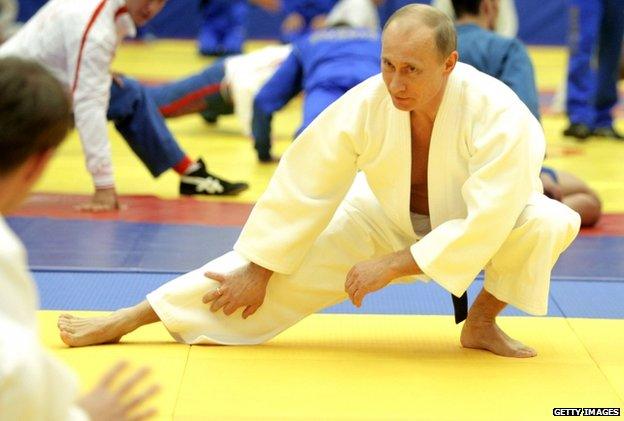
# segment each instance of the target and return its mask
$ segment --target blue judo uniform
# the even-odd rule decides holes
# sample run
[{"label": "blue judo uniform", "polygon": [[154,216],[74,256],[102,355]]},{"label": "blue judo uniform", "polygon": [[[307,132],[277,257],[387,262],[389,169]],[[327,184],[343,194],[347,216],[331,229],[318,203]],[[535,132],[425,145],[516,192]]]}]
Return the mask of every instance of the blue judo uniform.
[{"label": "blue judo uniform", "polygon": [[268,80],[255,97],[252,124],[252,131],[258,156],[261,161],[271,160],[271,123],[273,113],[281,109],[294,97],[303,90],[305,94],[303,110],[303,123],[296,134],[300,133],[319,114],[328,106],[350,89],[380,71],[381,42],[379,32],[362,28],[338,27],[315,32],[293,44],[293,51],[280,66],[272,78]]},{"label": "blue judo uniform", "polygon": [[[458,49],[460,61],[471,65],[477,69],[503,82],[513,90],[538,120],[540,119],[539,104],[532,63],[524,46],[518,39],[505,37],[474,24],[456,24]],[[558,184],[558,177],[556,171],[549,167],[542,167],[541,172],[550,176],[554,182]],[[549,196],[549,192],[545,191],[545,195]]]},{"label": "blue judo uniform", "polygon": [[456,26],[458,43],[459,60],[471,65],[481,71],[503,82],[513,90],[538,120],[540,119],[539,104],[532,63],[524,46],[519,40],[502,36],[473,24],[461,24]]},{"label": "blue judo uniform", "polygon": [[[617,91],[618,67],[624,31],[624,0],[570,0],[570,51],[567,86],[567,112],[571,124],[582,124],[593,130],[612,127],[613,121],[611,110],[617,102]],[[591,61],[596,50],[597,70],[592,69]]]},{"label": "blue judo uniform", "polygon": [[312,21],[316,16],[328,14],[337,2],[337,0],[283,0],[283,12],[286,17],[292,13],[297,13],[303,17],[304,25],[300,30],[289,32],[282,32],[282,41],[285,43],[292,43],[309,34],[312,30],[310,26]]},{"label": "blue judo uniform", "polygon": [[201,2],[202,25],[198,37],[199,49],[201,54],[208,55],[225,55],[240,54],[242,50],[242,46],[246,36],[246,23],[249,6],[246,0],[205,0]]}]

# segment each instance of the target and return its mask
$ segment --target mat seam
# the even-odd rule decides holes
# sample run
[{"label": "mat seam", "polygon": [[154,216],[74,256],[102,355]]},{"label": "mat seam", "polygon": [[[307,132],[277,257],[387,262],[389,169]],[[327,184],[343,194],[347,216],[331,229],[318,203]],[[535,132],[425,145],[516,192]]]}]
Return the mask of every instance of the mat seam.
[{"label": "mat seam", "polygon": [[617,397],[619,399],[620,403],[624,405],[624,399],[619,391],[613,384],[598,362],[594,357],[592,353],[586,344],[576,330],[570,321],[571,318],[565,317],[565,321],[580,342],[595,365]]},{"label": "mat seam", "polygon": [[178,403],[182,389],[184,380],[190,357],[190,354],[192,345],[187,345],[188,350],[186,356],[181,378],[179,384],[178,390],[176,394],[172,415],[172,420],[175,420],[177,409]]}]

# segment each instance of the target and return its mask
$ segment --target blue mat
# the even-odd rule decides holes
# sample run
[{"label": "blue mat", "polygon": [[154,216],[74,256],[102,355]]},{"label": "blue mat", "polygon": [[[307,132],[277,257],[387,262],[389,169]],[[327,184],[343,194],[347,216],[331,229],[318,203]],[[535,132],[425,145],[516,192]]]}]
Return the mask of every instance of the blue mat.
[{"label": "blue mat", "polygon": [[[29,261],[32,269],[47,270],[86,270],[144,272],[185,272],[198,267],[230,250],[240,233],[240,228],[229,227],[119,222],[107,221],[62,220],[43,218],[12,218],[7,220],[25,244],[29,252]],[[600,237],[579,237],[561,257],[553,272],[554,280],[560,277],[599,281],[624,280],[624,237],[604,236]]]},{"label": "blue mat", "polygon": [[43,218],[14,218],[8,218],[9,224],[25,244],[29,254],[29,264],[32,269],[51,270],[55,269],[72,270],[138,271],[155,272],[186,272],[196,268],[230,250],[240,233],[240,228],[225,227],[143,223],[135,223],[112,221],[59,220]]},{"label": "blue mat", "polygon": [[[133,305],[144,299],[146,294],[178,275],[174,273],[130,273],[35,271],[34,276],[39,288],[42,310],[95,310],[110,311]],[[452,306],[449,294],[433,282],[425,283],[418,282],[411,284],[390,286],[367,297],[362,308],[358,309],[347,302],[325,309],[322,313],[378,314],[409,314],[448,315],[452,314]],[[598,318],[624,318],[624,307],[621,302],[624,295],[624,282],[589,282],[561,280],[552,284],[548,316]],[[482,281],[477,279],[469,289],[469,297],[473,300],[482,287]],[[516,316],[525,314],[509,306],[502,314]]]}]

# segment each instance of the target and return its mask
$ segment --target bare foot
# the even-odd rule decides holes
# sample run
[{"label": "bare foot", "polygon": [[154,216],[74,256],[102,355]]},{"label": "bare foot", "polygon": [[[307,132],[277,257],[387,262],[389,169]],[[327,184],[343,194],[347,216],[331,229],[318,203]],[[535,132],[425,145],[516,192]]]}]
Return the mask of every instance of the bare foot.
[{"label": "bare foot", "polygon": [[99,344],[119,342],[122,336],[130,331],[127,326],[128,324],[126,320],[123,316],[123,311],[119,311],[105,317],[83,318],[75,317],[69,314],[64,314],[60,315],[57,323],[62,341],[69,346],[74,347],[78,347]]},{"label": "bare foot", "polygon": [[494,321],[471,321],[468,319],[463,326],[460,339],[462,346],[466,348],[483,349],[505,357],[526,358],[537,356],[537,351],[510,337],[498,327]]}]

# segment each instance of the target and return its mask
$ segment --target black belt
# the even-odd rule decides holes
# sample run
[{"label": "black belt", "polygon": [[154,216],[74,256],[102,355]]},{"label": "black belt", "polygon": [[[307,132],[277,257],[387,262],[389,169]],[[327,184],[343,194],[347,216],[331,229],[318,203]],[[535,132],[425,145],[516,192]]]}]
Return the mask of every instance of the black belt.
[{"label": "black belt", "polygon": [[460,297],[456,297],[455,295],[452,295],[452,299],[454,310],[455,319],[455,323],[458,324],[465,320],[466,320],[468,311],[468,301],[467,292],[463,292],[465,293]]}]

